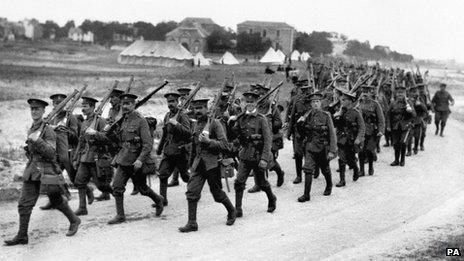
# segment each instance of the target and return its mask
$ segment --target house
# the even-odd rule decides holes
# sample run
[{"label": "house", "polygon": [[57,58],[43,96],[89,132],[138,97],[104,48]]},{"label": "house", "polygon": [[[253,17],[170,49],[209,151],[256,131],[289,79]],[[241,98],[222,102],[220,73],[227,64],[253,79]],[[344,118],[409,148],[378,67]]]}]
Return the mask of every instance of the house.
[{"label": "house", "polygon": [[181,21],[178,27],[170,32],[166,34],[166,41],[175,42],[183,46],[192,53],[205,52],[207,47],[206,41],[207,37],[216,29],[221,27],[209,18],[200,18],[188,17]]},{"label": "house", "polygon": [[0,40],[13,41],[17,38],[15,37],[24,36],[25,34],[25,30],[22,23],[20,22],[11,22],[6,19],[6,18],[0,18]]},{"label": "house", "polygon": [[84,33],[81,28],[80,28],[73,27],[69,29],[68,34],[68,38],[72,40],[72,41],[88,43],[94,43],[94,34],[90,31],[88,31]]},{"label": "house", "polygon": [[86,43],[90,43],[93,44],[94,42],[94,34],[90,31],[88,31],[84,33],[82,38],[82,42]]},{"label": "house", "polygon": [[31,39],[31,40],[35,40],[41,38],[43,34],[43,29],[39,22],[35,19],[26,19],[22,21],[21,22],[21,23],[24,29],[24,33],[25,37]]},{"label": "house", "polygon": [[270,40],[273,48],[277,50],[281,50],[285,55],[289,56],[293,50],[294,40],[296,36],[296,32],[294,28],[286,23],[282,22],[276,22],[254,21],[245,21],[238,24],[237,27],[237,33],[239,34],[244,32],[249,33],[261,33],[262,38],[266,38]]}]

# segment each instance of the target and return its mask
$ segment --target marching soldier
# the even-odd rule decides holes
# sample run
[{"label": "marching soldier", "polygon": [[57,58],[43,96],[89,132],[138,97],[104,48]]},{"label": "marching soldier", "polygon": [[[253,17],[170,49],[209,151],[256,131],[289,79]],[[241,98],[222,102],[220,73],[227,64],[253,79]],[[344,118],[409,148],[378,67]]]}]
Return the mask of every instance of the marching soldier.
[{"label": "marching soldier", "polygon": [[440,136],[443,137],[443,133],[448,117],[451,112],[448,105],[454,106],[454,100],[448,91],[446,91],[446,84],[442,83],[440,85],[440,90],[435,93],[432,99],[433,110],[435,113],[435,117],[434,121],[435,121],[436,130],[435,135],[437,135],[440,131]]},{"label": "marching soldier", "polygon": [[340,101],[341,103],[341,107],[340,111],[334,114],[334,123],[337,129],[337,141],[339,156],[339,160],[340,182],[336,184],[336,187],[342,187],[346,185],[345,178],[346,164],[353,170],[353,181],[357,181],[359,177],[359,169],[357,165],[356,153],[360,152],[364,142],[365,126],[363,118],[360,112],[354,107],[356,99],[356,95],[343,90],[343,94]]},{"label": "marching soldier", "polygon": [[63,195],[66,191],[64,179],[56,161],[56,134],[50,126],[46,126],[41,130],[45,108],[49,103],[39,99],[29,99],[28,102],[30,106],[33,123],[28,132],[26,151],[29,160],[23,173],[23,181],[20,198],[18,203],[19,223],[19,229],[17,235],[13,238],[4,242],[6,246],[11,246],[21,244],[28,244],[28,229],[31,214],[40,194],[46,194],[48,197],[53,207],[63,213],[68,219],[70,223],[69,229],[65,236],[72,236],[77,233],[81,220],[73,213]]},{"label": "marching soldier", "polygon": [[236,205],[237,217],[242,217],[243,213],[242,208],[242,200],[247,178],[252,170],[256,178],[257,184],[261,190],[266,193],[268,200],[268,208],[267,212],[272,213],[276,208],[276,197],[273,193],[269,183],[266,179],[265,172],[272,157],[271,152],[272,138],[268,124],[265,116],[258,113],[256,106],[257,99],[259,98],[259,94],[252,92],[244,92],[246,112],[237,117],[232,115],[230,120],[235,122],[232,129],[233,137],[237,138],[241,147],[239,154],[239,160],[238,173],[234,185],[236,196]]},{"label": "marching soldier", "polygon": [[[382,110],[384,118],[385,119],[389,109],[391,98],[391,84],[389,83],[385,83],[379,91],[378,102],[380,103]],[[385,141],[385,145],[384,143],[383,147],[389,147],[391,143],[391,135],[390,131],[388,131],[385,124],[384,135]]]},{"label": "marching soldier", "polygon": [[[407,151],[406,156],[411,156],[413,151],[415,155],[418,153],[420,138],[421,139],[424,121],[427,115],[427,108],[425,103],[420,99],[418,90],[416,86],[411,86],[409,90],[410,96],[410,101],[413,106],[414,110],[416,113],[411,122],[411,129],[409,137],[408,136]],[[414,140],[414,148],[412,148],[412,140]]]},{"label": "marching soldier", "polygon": [[205,182],[207,181],[209,185],[211,193],[215,201],[223,204],[228,212],[226,225],[233,225],[235,221],[236,215],[235,209],[227,195],[222,189],[221,174],[219,163],[221,157],[220,155],[222,151],[228,151],[228,145],[226,135],[222,125],[218,119],[211,120],[211,124],[208,130],[204,129],[208,121],[207,110],[208,99],[200,99],[192,101],[193,106],[197,123],[193,132],[191,157],[190,158],[192,174],[188,182],[186,195],[188,203],[188,223],[184,226],[179,228],[179,232],[189,232],[198,230],[198,225],[196,221],[197,204],[201,196],[201,192]]},{"label": "marching soldier", "polygon": [[423,151],[425,150],[424,146],[425,136],[426,138],[427,125],[431,123],[431,117],[430,112],[432,109],[432,105],[430,100],[430,96],[427,89],[426,90],[426,85],[423,83],[419,83],[418,86],[419,93],[419,97],[424,104],[425,104],[427,108],[427,112],[424,121],[422,125],[422,128],[420,140],[420,150]]},{"label": "marching soldier", "polygon": [[176,167],[178,168],[182,179],[187,183],[189,178],[188,171],[188,156],[186,151],[181,147],[189,142],[191,137],[189,117],[182,111],[178,108],[180,95],[177,93],[168,93],[164,95],[167,100],[169,111],[166,115],[163,121],[164,125],[163,132],[157,151],[157,155],[161,155],[163,152],[163,158],[160,164],[159,170],[160,186],[160,194],[164,199],[164,206],[168,205],[167,195],[168,179],[171,175]]},{"label": "marching soldier", "polygon": [[362,88],[362,92],[360,100],[357,108],[362,114],[363,119],[365,124],[365,133],[364,144],[360,153],[359,151],[360,176],[365,176],[365,171],[364,167],[365,161],[367,158],[368,166],[368,174],[373,176],[374,172],[373,163],[376,157],[378,138],[382,136],[385,128],[385,121],[383,112],[381,106],[373,97],[374,86],[370,86],[364,85]]},{"label": "marching soldier", "polygon": [[[135,110],[135,101],[138,96],[131,94],[123,94],[118,97],[120,97],[123,115],[123,120],[119,130],[115,130],[114,134],[110,133],[106,136],[110,139],[116,140],[119,144],[120,149],[114,160],[115,164],[117,168],[113,183],[113,194],[115,199],[117,215],[107,223],[110,224],[116,224],[125,222],[124,203],[124,197],[125,187],[129,178],[132,178],[135,187],[137,187],[141,194],[148,197],[154,201],[156,205],[156,216],[160,216],[163,210],[163,198],[155,193],[146,183],[146,173],[143,168],[147,165],[154,164],[154,160],[150,155],[153,145],[153,141],[147,121],[142,115]],[[93,132],[87,132],[91,135],[100,136],[94,129]]]},{"label": "marching soldier", "polygon": [[[98,138],[91,134],[95,131],[102,132],[105,126],[105,121],[95,114],[95,104],[99,101],[89,96],[82,96],[82,111],[86,118],[82,124],[77,151],[73,161],[74,165],[77,169],[75,184],[78,189],[79,195],[79,206],[75,213],[78,215],[87,215],[86,189],[91,178],[99,190],[107,193],[108,198],[104,200],[109,200],[109,194],[114,193],[108,181],[108,175],[112,175],[111,158],[108,152],[106,141]],[[96,120],[95,130],[90,128],[95,117],[99,117]],[[88,204],[92,204],[90,200]]]},{"label": "marching soldier", "polygon": [[299,118],[304,115],[310,106],[310,102],[308,98],[310,91],[310,86],[304,86],[300,88],[300,94],[295,97],[289,108],[292,108],[288,118],[289,120],[287,136],[287,139],[293,141],[293,145],[294,157],[296,169],[296,177],[293,183],[297,184],[302,182],[302,168],[304,152],[304,138],[301,134],[296,127],[296,123]]},{"label": "marching soldier", "polygon": [[392,143],[394,150],[395,160],[389,165],[394,166],[404,166],[405,164],[406,142],[409,135],[411,124],[412,119],[415,115],[415,112],[412,105],[411,105],[406,96],[406,88],[402,86],[395,87],[396,92],[395,99],[390,105],[387,115],[386,124],[388,132],[391,131],[392,137]]},{"label": "marching soldier", "polygon": [[312,182],[312,176],[315,175],[316,168],[320,168],[326,180],[326,186],[323,195],[327,196],[330,195],[333,187],[329,162],[336,157],[337,147],[336,136],[334,127],[330,113],[323,111],[321,101],[323,97],[322,93],[317,92],[309,95],[309,99],[311,102],[311,110],[308,112],[298,120],[298,127],[305,139],[305,163],[303,167],[305,174],[305,181],[304,194],[298,198],[298,202],[305,202],[310,200],[310,193]]}]

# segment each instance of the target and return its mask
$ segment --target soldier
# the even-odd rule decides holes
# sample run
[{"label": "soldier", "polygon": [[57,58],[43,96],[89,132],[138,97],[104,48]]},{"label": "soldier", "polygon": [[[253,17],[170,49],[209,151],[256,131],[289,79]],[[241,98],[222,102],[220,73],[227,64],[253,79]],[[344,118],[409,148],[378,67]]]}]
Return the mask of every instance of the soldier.
[{"label": "soldier", "polygon": [[293,141],[293,145],[294,157],[296,169],[296,177],[293,183],[296,184],[301,183],[302,179],[302,168],[304,152],[304,138],[301,134],[296,127],[296,123],[299,118],[305,114],[310,107],[310,102],[308,96],[310,93],[310,86],[305,86],[300,88],[301,94],[295,97],[289,108],[292,108],[288,118],[289,120],[287,136],[287,139]]},{"label": "soldier", "polygon": [[[414,110],[416,113],[411,122],[411,129],[409,137],[408,136],[407,151],[406,156],[411,156],[413,151],[416,155],[418,152],[420,139],[421,139],[424,121],[427,115],[427,108],[425,103],[420,99],[418,90],[416,86],[411,86],[409,90],[410,97],[410,101],[413,106]],[[414,148],[412,148],[412,141],[414,138]]]},{"label": "soldier", "polygon": [[440,136],[443,137],[443,133],[448,117],[451,112],[448,105],[454,106],[454,100],[448,91],[446,91],[446,84],[442,83],[440,85],[440,90],[435,93],[432,99],[433,110],[435,113],[435,120],[434,118],[436,128],[435,135],[439,135],[438,134],[440,130]]},{"label": "soldier", "polygon": [[[172,187],[180,185],[179,184],[179,172],[178,168],[175,168],[173,172],[171,180],[168,184],[168,187]],[[179,105],[186,99],[189,94],[190,94],[191,90],[190,88],[179,88],[177,90],[180,96],[179,98],[180,102]],[[188,118],[189,116],[190,127],[192,130],[193,125],[194,111],[190,108],[186,111]],[[190,153],[190,143],[184,145],[182,145],[181,148],[186,154],[187,152],[187,158],[189,158],[188,153]]]},{"label": "soldier", "polygon": [[391,131],[392,137],[392,144],[394,148],[395,160],[389,165],[394,166],[404,166],[405,164],[406,142],[409,134],[411,121],[415,114],[413,107],[408,100],[406,96],[406,88],[402,86],[395,87],[396,94],[395,99],[390,105],[387,115],[386,122],[387,130]]},{"label": "soldier", "polygon": [[424,121],[422,125],[422,128],[420,140],[420,150],[423,151],[425,150],[424,145],[427,129],[427,125],[431,123],[431,118],[430,111],[432,110],[432,106],[430,96],[425,84],[423,83],[419,83],[418,86],[419,93],[419,97],[424,104],[425,104],[427,108],[427,112]]},{"label": "soldier", "polygon": [[323,195],[327,196],[330,195],[333,187],[329,162],[336,157],[337,148],[336,136],[335,131],[330,113],[323,111],[321,101],[323,97],[322,93],[317,92],[310,95],[309,99],[311,102],[311,110],[308,112],[298,120],[298,127],[305,139],[305,163],[303,167],[305,174],[305,181],[304,194],[298,198],[298,202],[305,202],[310,200],[310,193],[312,182],[312,177],[315,173],[317,167],[319,167],[326,180],[326,186]]},{"label": "soldier", "polygon": [[28,102],[30,106],[33,123],[28,132],[26,151],[29,160],[23,173],[23,181],[20,198],[18,203],[19,223],[19,229],[17,235],[11,239],[3,241],[7,247],[20,244],[28,244],[28,231],[30,216],[40,194],[46,194],[48,197],[53,207],[63,213],[69,220],[70,226],[66,236],[72,236],[77,233],[81,220],[75,215],[62,195],[66,192],[65,183],[60,170],[56,161],[56,138],[55,133],[50,126],[45,126],[41,131],[41,127],[44,123],[42,118],[48,103],[39,99],[29,99]]},{"label": "soldier", "polygon": [[268,208],[267,212],[272,213],[276,208],[276,197],[272,192],[270,185],[266,179],[265,172],[272,157],[271,152],[272,138],[268,124],[265,116],[258,113],[256,106],[257,99],[259,98],[259,94],[252,92],[245,92],[243,95],[245,99],[245,104],[246,112],[238,116],[231,116],[230,120],[235,122],[232,129],[232,136],[237,138],[241,147],[239,154],[239,160],[238,173],[234,185],[236,196],[236,205],[237,217],[242,217],[243,213],[242,208],[242,202],[243,192],[245,188],[247,178],[251,171],[256,178],[257,184],[261,190],[266,193],[268,200]]},{"label": "soldier", "polygon": [[160,164],[159,170],[160,186],[160,193],[164,200],[164,206],[168,205],[167,195],[168,179],[176,167],[178,168],[182,179],[187,183],[189,178],[188,171],[188,161],[187,152],[181,147],[189,142],[191,137],[190,128],[190,123],[189,118],[183,111],[179,111],[179,99],[180,95],[177,93],[168,93],[164,95],[167,100],[169,111],[164,118],[163,123],[163,131],[161,139],[157,149],[157,155],[161,155],[163,152],[163,158]]},{"label": "soldier", "polygon": [[346,185],[345,178],[346,164],[353,170],[353,181],[357,181],[359,177],[359,169],[356,162],[356,155],[361,149],[364,142],[365,126],[362,114],[354,107],[355,105],[356,95],[346,91],[342,91],[343,94],[340,101],[341,103],[341,110],[334,114],[334,123],[337,129],[337,141],[339,156],[339,160],[340,182],[336,184],[336,187],[342,187]]},{"label": "soldier", "polygon": [[368,174],[373,176],[374,172],[373,163],[376,158],[378,139],[382,136],[385,129],[385,121],[383,112],[380,104],[373,98],[374,94],[374,86],[363,85],[362,88],[362,92],[360,100],[357,108],[362,114],[365,125],[365,133],[364,144],[361,151],[358,155],[359,157],[360,171],[359,176],[365,176],[365,171],[364,167],[365,161],[367,158],[368,166]]},{"label": "soldier", "polygon": [[[108,175],[112,175],[111,161],[111,157],[108,152],[106,141],[100,139],[90,134],[95,131],[102,132],[105,126],[105,121],[101,118],[95,115],[95,105],[98,101],[90,96],[82,96],[82,111],[86,118],[82,124],[77,151],[73,161],[74,166],[77,168],[77,173],[75,181],[75,184],[78,189],[79,197],[79,206],[75,213],[78,215],[87,215],[86,188],[91,178],[99,190],[107,193],[109,201],[109,194],[114,193],[108,181]],[[91,129],[95,117],[98,117],[95,122],[96,122],[95,129]],[[92,204],[90,200],[88,204]]]},{"label": "soldier", "polygon": [[146,119],[135,110],[135,101],[138,96],[131,94],[123,94],[118,97],[120,97],[123,116],[123,120],[119,129],[107,135],[103,135],[94,130],[88,131],[89,135],[104,136],[111,140],[115,140],[119,145],[120,149],[114,160],[114,162],[117,168],[113,183],[113,194],[115,198],[117,215],[107,223],[110,224],[116,224],[125,222],[124,203],[124,197],[125,187],[129,178],[133,178],[134,186],[138,188],[141,194],[148,197],[154,201],[156,205],[156,216],[160,216],[163,210],[163,198],[155,193],[146,183],[146,172],[144,172],[144,165],[154,164],[154,160],[150,155],[153,145],[153,140]]},{"label": "soldier", "polygon": [[[391,84],[389,83],[385,83],[379,91],[378,101],[381,106],[383,114],[384,114],[384,119],[386,119],[386,115],[388,112],[390,104],[391,98]],[[385,123],[384,135],[385,141],[385,145],[384,143],[383,147],[389,147],[391,143],[391,132],[386,129],[386,125]]]},{"label": "soldier", "polygon": [[215,119],[210,122],[209,129],[204,129],[208,121],[207,110],[208,99],[199,99],[192,102],[197,123],[193,132],[191,157],[190,158],[192,174],[188,182],[186,195],[188,203],[188,223],[184,226],[179,228],[179,232],[189,232],[198,230],[198,225],[196,221],[197,204],[201,196],[201,192],[205,182],[209,184],[211,193],[215,201],[223,204],[228,212],[226,224],[229,226],[234,224],[236,216],[235,209],[225,192],[222,190],[221,173],[219,163],[221,157],[220,155],[222,151],[228,151],[228,145],[225,132],[222,125],[219,120]]}]

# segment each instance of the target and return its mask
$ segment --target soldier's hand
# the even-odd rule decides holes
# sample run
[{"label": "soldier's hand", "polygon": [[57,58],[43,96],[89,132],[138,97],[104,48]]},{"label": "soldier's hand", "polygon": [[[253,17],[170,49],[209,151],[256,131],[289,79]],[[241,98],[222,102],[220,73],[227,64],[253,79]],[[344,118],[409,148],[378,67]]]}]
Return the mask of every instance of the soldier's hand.
[{"label": "soldier's hand", "polygon": [[208,133],[202,132],[199,136],[199,141],[203,143],[209,143],[210,141],[209,136],[208,138],[209,134]]},{"label": "soldier's hand", "polygon": [[143,163],[139,160],[138,159],[134,162],[133,166],[134,164],[134,169],[137,170],[141,168]]},{"label": "soldier's hand", "polygon": [[267,162],[264,160],[260,160],[259,165],[258,164],[259,168],[264,169],[268,168],[267,167]]},{"label": "soldier's hand", "polygon": [[328,159],[329,161],[336,158],[336,157],[335,153],[331,152],[329,152],[328,155]]},{"label": "soldier's hand", "polygon": [[231,116],[230,115],[229,121],[236,121],[237,120],[237,116],[235,115]]},{"label": "soldier's hand", "polygon": [[76,170],[77,172],[78,166],[78,162],[77,161],[73,161],[72,165],[73,165],[74,170]]},{"label": "soldier's hand", "polygon": [[379,132],[377,134],[378,137],[382,137],[383,135],[383,133]]},{"label": "soldier's hand", "polygon": [[391,132],[391,128],[387,128],[385,129],[389,132]]},{"label": "soldier's hand", "polygon": [[58,125],[55,129],[57,131],[65,132],[69,132],[69,128],[66,126],[62,125]]},{"label": "soldier's hand", "polygon": [[229,110],[225,110],[223,114],[223,117],[229,118],[230,116],[229,112],[227,111]]},{"label": "soldier's hand", "polygon": [[175,126],[178,124],[179,124],[177,120],[172,118],[168,120],[168,122]]},{"label": "soldier's hand", "polygon": [[94,135],[98,132],[92,128],[91,129],[90,127],[86,129],[85,133],[88,135]]},{"label": "soldier's hand", "polygon": [[35,142],[37,141],[40,136],[41,132],[39,131],[35,131],[37,132],[34,132],[28,135],[28,140]]},{"label": "soldier's hand", "polygon": [[357,138],[356,138],[354,142],[356,145],[360,145],[361,144],[361,140]]}]

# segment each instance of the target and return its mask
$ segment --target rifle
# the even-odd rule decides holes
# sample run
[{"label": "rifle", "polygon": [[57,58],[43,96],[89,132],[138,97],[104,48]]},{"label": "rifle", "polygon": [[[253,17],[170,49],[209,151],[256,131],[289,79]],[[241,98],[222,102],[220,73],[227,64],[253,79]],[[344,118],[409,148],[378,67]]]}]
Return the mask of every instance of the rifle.
[{"label": "rifle", "polygon": [[214,118],[214,114],[217,108],[219,101],[221,97],[221,93],[219,93],[215,98],[209,109],[207,113],[208,117],[207,122],[204,127],[202,131],[202,133],[206,134],[209,138],[209,131],[211,123]]},{"label": "rifle", "polygon": [[313,88],[316,90],[316,85],[314,75],[314,70],[312,62],[310,65],[310,78],[308,79],[311,83]]},{"label": "rifle", "polygon": [[282,80],[279,84],[267,93],[258,99],[257,103],[256,103],[257,105],[261,103],[267,99],[272,94],[276,91],[283,85],[283,81]]},{"label": "rifle", "polygon": [[274,97],[273,101],[269,104],[269,109],[267,113],[267,115],[268,115],[272,114],[273,106],[273,105],[277,105],[279,97],[280,91],[280,87],[275,94]]},{"label": "rifle", "polygon": [[72,115],[73,111],[77,104],[77,103],[81,97],[88,86],[89,85],[85,84],[74,97],[70,103],[66,106],[63,111],[66,111],[66,115],[65,116],[61,121],[57,123],[57,127],[58,126],[62,125],[65,126],[70,115]]},{"label": "rifle", "polygon": [[97,121],[103,112],[103,110],[108,101],[109,101],[111,94],[115,88],[116,88],[119,83],[120,82],[116,80],[112,87],[113,88],[108,89],[107,93],[101,101],[99,105],[94,112],[94,114],[95,114],[92,122],[89,126],[89,128],[96,130]]},{"label": "rifle", "polygon": [[188,108],[190,103],[193,99],[201,87],[201,82],[198,82],[195,88],[189,95],[182,103],[177,112],[174,116],[174,117],[172,118],[177,119],[181,111]]},{"label": "rifle", "polygon": [[235,84],[233,89],[228,99],[227,105],[226,108],[225,112],[226,111],[228,111],[231,105],[234,103],[235,99],[236,90],[238,86],[238,84]]}]

